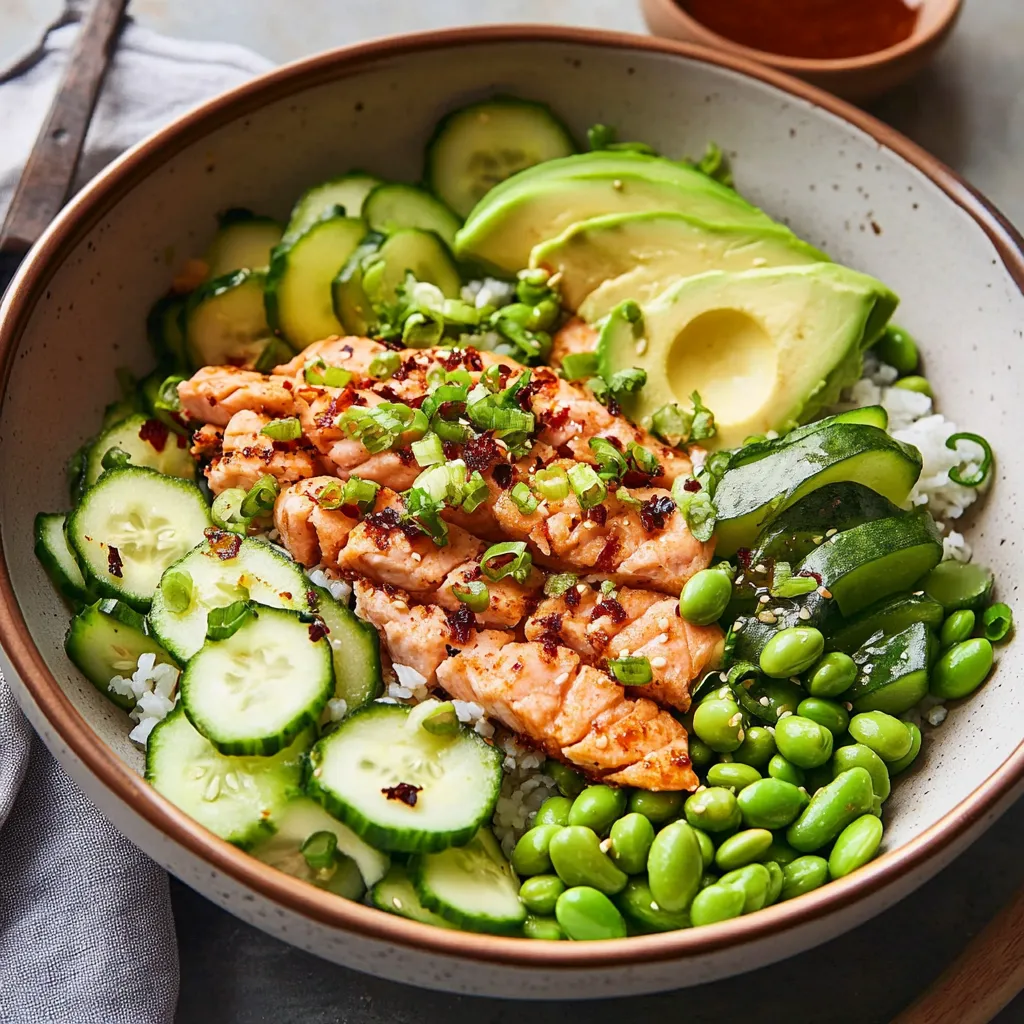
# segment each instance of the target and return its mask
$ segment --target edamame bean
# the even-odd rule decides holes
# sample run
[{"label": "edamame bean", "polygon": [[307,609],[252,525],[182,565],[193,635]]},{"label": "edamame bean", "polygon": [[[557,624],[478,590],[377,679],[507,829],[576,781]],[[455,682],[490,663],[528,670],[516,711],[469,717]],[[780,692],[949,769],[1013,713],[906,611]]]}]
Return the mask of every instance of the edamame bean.
[{"label": "edamame bean", "polygon": [[769,906],[775,903],[779,899],[784,881],[784,877],[782,868],[776,861],[769,861],[764,864],[768,871],[770,880],[768,892],[766,897],[765,906]]},{"label": "edamame bean", "polygon": [[859,766],[867,770],[871,777],[874,795],[881,801],[887,800],[891,790],[890,771],[882,760],[872,749],[861,743],[857,743],[841,747],[835,751],[832,761],[832,772],[834,777],[851,768]]},{"label": "edamame bean", "polygon": [[771,879],[768,870],[763,864],[754,863],[730,872],[722,876],[718,884],[723,886],[736,888],[743,892],[745,896],[743,911],[744,914],[761,909],[765,904],[771,883]]},{"label": "edamame bean", "polygon": [[806,781],[804,787],[809,796],[813,797],[817,791],[830,783],[833,779],[830,763],[826,763],[813,769],[807,770],[805,774]]},{"label": "edamame bean", "polygon": [[828,862],[822,857],[814,855],[804,855],[795,859],[783,867],[783,884],[779,901],[785,901],[804,894],[822,886],[829,880],[829,871]]},{"label": "edamame bean", "polygon": [[561,795],[568,798],[573,799],[586,788],[587,782],[582,775],[561,762],[548,760],[545,765],[545,773],[554,780]]},{"label": "edamame bean", "polygon": [[943,622],[940,634],[940,643],[943,650],[969,639],[975,628],[976,618],[975,612],[969,609],[963,609],[952,612]]},{"label": "edamame bean", "polygon": [[915,723],[907,722],[906,725],[911,734],[912,740],[911,750],[904,757],[892,762],[887,766],[890,777],[894,777],[909,767],[916,759],[920,752],[922,745],[922,734],[920,729]]},{"label": "edamame bean", "polygon": [[716,761],[716,755],[715,751],[696,735],[692,734],[689,738],[689,754],[692,766],[696,769],[704,769]]},{"label": "edamame bean", "polygon": [[824,656],[817,664],[808,678],[806,686],[808,693],[815,697],[824,698],[831,698],[839,696],[851,687],[856,680],[858,669],[850,655],[840,652],[832,652]]},{"label": "edamame bean", "polygon": [[519,896],[524,905],[532,914],[549,917],[554,913],[556,903],[558,898],[566,888],[564,882],[556,875],[547,874],[534,876],[525,880],[521,886]]},{"label": "edamame bean", "polygon": [[708,867],[714,862],[715,850],[714,844],[711,838],[706,832],[699,828],[694,828],[694,832],[698,840],[701,851],[704,869]]},{"label": "edamame bean", "polygon": [[805,785],[805,776],[803,770],[790,762],[781,754],[776,754],[770,760],[768,766],[768,773],[770,777],[784,781],[799,787]]},{"label": "edamame bean", "polygon": [[[683,794],[678,792],[657,792],[641,790],[633,790],[629,796],[629,810],[643,815],[655,825],[664,823],[677,815],[681,810],[683,803]],[[690,745],[691,762],[692,762],[693,744],[692,739]]]},{"label": "edamame bean", "polygon": [[741,817],[736,798],[731,790],[721,787],[710,787],[693,794],[684,803],[684,812],[687,822],[692,826],[707,832],[714,833],[732,830],[740,824]]},{"label": "edamame bean", "polygon": [[754,828],[741,831],[729,837],[718,847],[715,857],[715,865],[724,872],[729,872],[760,860],[771,845],[773,840],[772,833],[766,829]]},{"label": "edamame bean", "polygon": [[673,912],[685,909],[698,891],[704,866],[699,842],[692,827],[685,822],[677,821],[667,825],[655,836],[648,859],[648,880],[653,897],[660,907]]},{"label": "edamame bean", "polygon": [[746,764],[722,762],[711,766],[708,770],[707,775],[708,785],[730,788],[736,793],[762,778],[756,768]]},{"label": "edamame bean", "polygon": [[563,826],[569,823],[568,818],[573,801],[567,797],[559,795],[550,797],[542,803],[534,819],[534,825],[551,824]]},{"label": "edamame bean", "polygon": [[600,840],[592,829],[582,826],[568,826],[559,830],[550,841],[548,852],[554,870],[567,886],[590,886],[610,895],[620,892],[625,886],[628,878],[600,848]]},{"label": "edamame bean", "polygon": [[609,853],[613,861],[621,870],[630,875],[640,874],[645,870],[648,856],[655,834],[654,827],[648,818],[639,813],[633,812],[620,818],[612,825],[610,833],[611,844]]},{"label": "edamame bean", "polygon": [[832,754],[833,744],[833,737],[831,732],[816,722],[804,717],[794,715],[783,718],[776,726],[776,740],[780,753],[798,767],[805,769],[815,768],[826,763]]},{"label": "edamame bean", "polygon": [[850,722],[849,730],[851,737],[875,751],[883,761],[893,761],[902,758],[910,749],[912,741],[911,736],[904,723],[892,716],[880,711],[872,711],[854,715]]},{"label": "edamame bean", "polygon": [[556,941],[565,939],[565,934],[555,919],[550,917],[540,917],[530,915],[524,923],[523,932],[525,937],[538,940]]},{"label": "edamame bean", "polygon": [[688,927],[691,922],[689,913],[686,909],[673,912],[665,910],[654,899],[647,879],[641,876],[631,879],[622,893],[616,897],[615,902],[626,917],[640,924],[647,930],[659,932],[675,930]]},{"label": "edamame bean", "polygon": [[709,568],[698,572],[688,580],[682,590],[679,601],[679,611],[682,618],[691,623],[702,626],[716,622],[724,613],[732,596],[732,582],[724,572],[718,569]]},{"label": "edamame bean", "polygon": [[787,829],[786,840],[794,848],[803,853],[810,853],[824,846],[837,836],[852,820],[870,811],[875,798],[870,774],[863,767],[855,767],[842,773],[826,786],[815,793],[807,807],[796,821]]},{"label": "edamame bean", "polygon": [[741,744],[732,754],[733,761],[751,766],[760,769],[765,766],[776,752],[776,744],[774,736],[767,728],[760,726],[751,726],[745,730],[744,738]]},{"label": "edamame bean", "polygon": [[898,388],[923,394],[929,397],[934,397],[930,383],[925,377],[918,375],[910,375],[902,378],[896,381],[893,386]]},{"label": "edamame bean", "polygon": [[773,778],[760,780],[742,791],[736,799],[745,825],[751,828],[770,829],[781,829],[792,823],[808,804],[809,798],[804,791],[788,782]]},{"label": "edamame bean", "polygon": [[912,338],[905,330],[894,325],[889,325],[873,348],[880,361],[894,367],[901,376],[911,374],[917,369],[919,362],[918,347]]},{"label": "edamame bean", "polygon": [[624,938],[627,933],[626,924],[620,912],[605,894],[590,886],[579,885],[568,889],[559,896],[556,906],[556,920],[566,935],[571,939],[579,941]]},{"label": "edamame bean", "polygon": [[942,654],[933,668],[929,688],[932,695],[945,699],[956,699],[965,697],[976,690],[988,676],[993,664],[993,650],[991,642],[984,638],[976,638],[956,644]]},{"label": "edamame bean", "polygon": [[624,790],[602,785],[592,785],[583,790],[575,799],[569,812],[568,824],[588,827],[601,836],[607,835],[612,825],[625,811],[627,803],[627,796]]},{"label": "edamame bean", "polygon": [[552,824],[543,824],[532,828],[520,838],[512,852],[511,863],[517,873],[526,876],[544,874],[551,871],[552,863],[549,854],[550,841],[563,827]]},{"label": "edamame bean", "polygon": [[875,856],[883,837],[883,824],[875,815],[868,814],[858,818],[847,826],[837,838],[829,857],[828,864],[831,877],[836,879],[846,876],[866,864]]},{"label": "edamame bean", "polygon": [[776,836],[768,850],[764,854],[763,863],[775,862],[784,867],[801,855],[782,839]]},{"label": "edamame bean", "polygon": [[797,716],[812,720],[828,730],[835,737],[843,735],[847,730],[849,722],[849,713],[841,703],[835,701],[814,697],[809,697],[800,702],[797,709]]},{"label": "edamame bean", "polygon": [[732,752],[740,746],[744,737],[743,715],[737,704],[731,701],[716,698],[703,701],[693,714],[693,731],[713,750],[719,753]]},{"label": "edamame bean", "polygon": [[812,627],[789,627],[778,632],[770,639],[762,650],[759,659],[760,667],[765,674],[774,678],[787,678],[798,675],[818,662],[824,650],[824,637],[820,631]]},{"label": "edamame bean", "polygon": [[765,715],[777,722],[787,713],[794,714],[800,701],[805,695],[805,690],[788,679],[777,679],[765,678],[756,687],[758,703],[764,708]]},{"label": "edamame bean", "polygon": [[690,908],[690,917],[693,927],[716,923],[738,917],[743,913],[747,894],[742,888],[735,886],[724,886],[720,884],[714,884],[702,890],[696,895]]}]

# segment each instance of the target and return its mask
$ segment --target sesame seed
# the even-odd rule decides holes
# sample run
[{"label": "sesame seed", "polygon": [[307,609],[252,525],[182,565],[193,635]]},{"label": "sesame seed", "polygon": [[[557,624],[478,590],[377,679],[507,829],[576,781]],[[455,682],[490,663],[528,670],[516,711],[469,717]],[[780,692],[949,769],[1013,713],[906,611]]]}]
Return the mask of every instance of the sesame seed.
[{"label": "sesame seed", "polygon": [[588,589],[586,585],[587,584],[579,583],[575,586],[578,593],[582,594],[586,593],[587,589]]},{"label": "sesame seed", "polygon": [[664,668],[667,664],[667,659],[659,656],[652,659],[651,663],[652,667],[660,669],[660,668]]},{"label": "sesame seed", "polygon": [[393,907],[398,910],[402,909],[404,905],[402,899],[398,897],[392,897]]},{"label": "sesame seed", "polygon": [[600,749],[604,749],[608,744],[608,738],[606,734],[600,734],[595,741],[595,745]]},{"label": "sesame seed", "polygon": [[600,850],[604,853],[607,854],[611,848],[612,844],[611,838],[607,837],[600,842],[599,845]]},{"label": "sesame seed", "polygon": [[920,591],[913,592],[913,596],[921,596],[925,595],[923,590],[918,590]]},{"label": "sesame seed", "polygon": [[647,348],[647,343],[646,339],[641,339],[637,342],[635,347],[637,354],[642,355],[646,352]]},{"label": "sesame seed", "polygon": [[737,634],[743,631],[746,625],[745,620],[739,619],[734,622],[732,629],[733,632]]},{"label": "sesame seed", "polygon": [[596,529],[597,525],[592,521],[588,520],[583,523],[583,527],[588,530]]},{"label": "sesame seed", "polygon": [[826,531],[825,535],[828,539],[834,536],[839,532],[837,528],[831,528]]},{"label": "sesame seed", "polygon": [[761,595],[759,598],[759,603],[766,604],[770,601],[770,595]]},{"label": "sesame seed", "polygon": [[659,629],[663,631],[667,630],[669,626],[669,620],[666,618],[660,618],[657,623]]},{"label": "sesame seed", "polygon": [[615,179],[613,182],[613,189],[620,192],[623,188],[623,184],[621,180]]},{"label": "sesame seed", "polygon": [[728,674],[723,671],[719,673],[719,677],[722,682],[728,682]]},{"label": "sesame seed", "polygon": [[777,722],[789,717],[793,716],[793,712],[788,710],[787,710],[780,713],[777,718]]},{"label": "sesame seed", "polygon": [[745,733],[742,728],[737,731],[737,738],[741,743],[745,737]]},{"label": "sesame seed", "polygon": [[814,545],[820,545],[824,538],[820,535],[812,537]]},{"label": "sesame seed", "polygon": [[770,699],[766,696],[762,696],[759,700],[759,705],[767,707],[770,705]]},{"label": "sesame seed", "polygon": [[820,596],[825,599],[831,599],[833,595],[828,589],[822,586],[817,591]]},{"label": "sesame seed", "polygon": [[728,720],[728,726],[733,727],[742,723],[742,713],[738,712]]},{"label": "sesame seed", "polygon": [[777,622],[777,617],[769,611],[762,611],[757,616],[758,620],[766,624],[773,624]]},{"label": "sesame seed", "polygon": [[852,703],[848,702],[843,702],[843,705],[847,711],[852,711],[853,707]]},{"label": "sesame seed", "polygon": [[413,561],[418,563],[422,561],[422,556],[417,552],[411,552],[411,558]]},{"label": "sesame seed", "polygon": [[805,607],[800,609],[798,616],[801,620],[807,621],[811,618],[811,614],[809,610]]},{"label": "sesame seed", "polygon": [[741,574],[735,579],[735,584],[738,585],[742,584],[744,582],[745,578],[743,574]]},{"label": "sesame seed", "polygon": [[759,562],[754,568],[754,572],[761,574],[765,574],[767,570],[765,565]]},{"label": "sesame seed", "polygon": [[664,644],[668,642],[668,637],[667,633],[662,633],[657,637],[655,638],[654,643],[660,645]]},{"label": "sesame seed", "polygon": [[621,658],[627,658],[631,655],[629,649],[623,649],[619,650],[618,657]]},{"label": "sesame seed", "polygon": [[393,607],[397,610],[403,612],[410,610],[407,602],[401,599],[397,599],[392,602]]},{"label": "sesame seed", "polygon": [[569,677],[569,673],[567,672],[562,673],[554,679],[554,683],[556,686],[560,686],[567,682]]}]

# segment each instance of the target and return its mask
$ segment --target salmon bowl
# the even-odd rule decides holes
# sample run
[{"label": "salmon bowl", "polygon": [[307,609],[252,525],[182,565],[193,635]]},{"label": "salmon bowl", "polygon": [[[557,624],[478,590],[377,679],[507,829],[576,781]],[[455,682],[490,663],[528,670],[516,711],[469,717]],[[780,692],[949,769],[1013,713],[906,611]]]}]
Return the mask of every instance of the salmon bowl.
[{"label": "salmon bowl", "polygon": [[[1020,239],[984,201],[905,139],[837,101],[740,60],[649,39],[514,26],[406,37],[338,51],[284,68],[207,104],[129,152],[71,203],[29,258],[4,301],[1,326],[0,633],[4,674],[37,731],[82,788],[128,837],[184,881],[245,920],[331,960],[398,980],[455,991],[537,998],[657,991],[740,972],[819,943],[876,913],[941,869],[1017,796],[1022,764],[1010,598],[1017,562],[1014,374],[1024,278]],[[22,471],[26,445],[52,457]]]}]

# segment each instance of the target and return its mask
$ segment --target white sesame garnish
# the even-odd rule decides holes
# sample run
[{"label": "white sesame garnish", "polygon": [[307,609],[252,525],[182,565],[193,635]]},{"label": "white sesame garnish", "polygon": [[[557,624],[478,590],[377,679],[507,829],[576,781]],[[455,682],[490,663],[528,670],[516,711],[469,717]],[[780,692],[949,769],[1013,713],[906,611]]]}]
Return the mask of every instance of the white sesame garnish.
[{"label": "white sesame garnish", "polygon": [[623,182],[619,179],[614,179],[613,182],[613,188],[617,191],[621,191],[623,187]]},{"label": "white sesame garnish", "polygon": [[629,649],[624,648],[619,651],[618,656],[621,659],[627,658],[631,655]]},{"label": "white sesame garnish", "polygon": [[738,712],[728,720],[728,724],[731,728],[743,722],[742,713]]},{"label": "white sesame garnish", "polygon": [[765,565],[759,562],[754,568],[754,572],[759,574],[763,574],[767,571]]},{"label": "white sesame garnish", "polygon": [[657,625],[660,630],[665,631],[669,628],[669,620],[663,617],[658,619]]},{"label": "white sesame garnish", "polygon": [[770,699],[766,696],[762,696],[759,700],[759,704],[766,707],[770,705]]},{"label": "white sesame garnish", "polygon": [[737,620],[733,626],[733,632],[737,634],[743,631],[747,623],[743,620]]},{"label": "white sesame garnish", "polygon": [[397,610],[402,612],[410,610],[407,602],[401,599],[395,599],[392,603],[393,607]]},{"label": "white sesame garnish", "polygon": [[660,645],[662,645],[668,642],[668,637],[667,633],[662,633],[654,639],[653,643]]},{"label": "white sesame garnish", "polygon": [[608,744],[609,740],[606,734],[600,734],[595,741],[595,745],[600,749],[604,749]]},{"label": "white sesame garnish", "polygon": [[647,348],[647,343],[646,339],[642,338],[636,343],[635,348],[638,355],[642,355],[646,352]]},{"label": "white sesame garnish", "polygon": [[761,595],[758,600],[762,604],[767,604],[770,600],[770,595]]},{"label": "white sesame garnish", "polygon": [[419,553],[414,551],[410,556],[413,561],[418,563],[422,561],[422,557]]},{"label": "white sesame garnish", "polygon": [[787,710],[780,713],[777,720],[780,721],[788,717],[792,717],[794,712]]},{"label": "white sesame garnish", "polygon": [[562,673],[554,679],[554,685],[559,686],[563,685],[564,683],[568,681],[569,676],[569,672]]},{"label": "white sesame garnish", "polygon": [[800,609],[798,616],[801,620],[807,621],[811,618],[811,614],[809,610],[805,607]]},{"label": "white sesame garnish", "polygon": [[588,520],[583,523],[583,527],[588,530],[593,530],[597,528],[597,524],[592,521]]},{"label": "white sesame garnish", "polygon": [[606,854],[610,851],[612,845],[612,841],[610,837],[608,837],[599,842],[599,847],[602,852]]},{"label": "white sesame garnish", "polygon": [[843,702],[843,705],[847,711],[852,711],[853,707],[852,703],[850,702]]},{"label": "white sesame garnish", "polygon": [[586,584],[579,583],[575,586],[578,593],[583,594],[587,592],[587,588]]},{"label": "white sesame garnish", "polygon": [[658,669],[666,667],[667,663],[667,658],[659,656],[652,659],[651,664],[653,668],[658,668]]},{"label": "white sesame garnish", "polygon": [[758,620],[766,624],[773,624],[777,622],[777,617],[769,611],[762,611],[757,616]]},{"label": "white sesame garnish", "polygon": [[812,538],[814,544],[819,545],[823,542],[824,536],[819,535]]},{"label": "white sesame garnish", "polygon": [[825,537],[830,538],[834,536],[839,532],[837,528],[831,528],[825,532]]}]

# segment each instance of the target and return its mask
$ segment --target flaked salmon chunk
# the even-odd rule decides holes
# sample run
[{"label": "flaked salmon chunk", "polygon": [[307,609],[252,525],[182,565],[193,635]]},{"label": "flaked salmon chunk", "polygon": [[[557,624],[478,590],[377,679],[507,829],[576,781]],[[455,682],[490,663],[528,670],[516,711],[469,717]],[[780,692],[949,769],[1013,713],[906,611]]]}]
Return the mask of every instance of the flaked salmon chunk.
[{"label": "flaked salmon chunk", "polygon": [[189,379],[178,384],[178,393],[183,411],[191,420],[225,427],[236,413],[245,410],[265,414],[273,419],[295,415],[295,408],[290,383],[252,371],[228,366],[208,366],[199,370]]},{"label": "flaked salmon chunk", "polygon": [[304,372],[307,365],[319,359],[327,366],[343,369],[360,378],[367,376],[373,359],[386,353],[388,349],[385,345],[368,338],[356,336],[336,336],[313,343],[288,362],[275,367],[273,375],[295,378],[304,383]]}]

